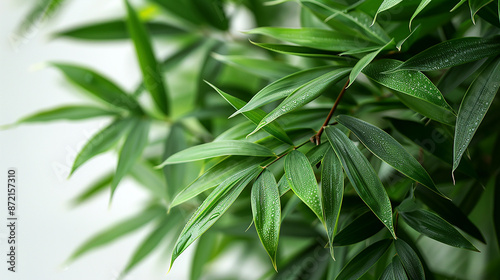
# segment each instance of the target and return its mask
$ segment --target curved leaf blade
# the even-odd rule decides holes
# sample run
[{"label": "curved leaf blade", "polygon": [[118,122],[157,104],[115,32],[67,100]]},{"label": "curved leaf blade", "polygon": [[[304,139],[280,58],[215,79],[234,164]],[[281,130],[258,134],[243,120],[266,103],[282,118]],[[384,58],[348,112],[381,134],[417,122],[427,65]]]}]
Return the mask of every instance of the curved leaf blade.
[{"label": "curved leaf blade", "polygon": [[404,268],[412,280],[425,280],[425,275],[423,267],[417,254],[413,250],[406,242],[401,239],[394,240],[394,242],[397,253]]},{"label": "curved leaf blade", "polygon": [[314,212],[321,222],[325,222],[323,217],[318,185],[313,170],[309,161],[303,153],[296,150],[294,150],[285,157],[284,170],[288,183],[295,194]]},{"label": "curved leaf blade", "polygon": [[384,228],[384,226],[376,216],[370,210],[358,217],[340,231],[335,237],[333,241],[333,246],[345,246],[354,244],[365,240],[374,235]]},{"label": "curved leaf blade", "polygon": [[352,70],[349,76],[349,83],[347,87],[348,87],[355,81],[357,77],[365,67],[369,65],[381,51],[388,47],[388,46],[394,42],[392,39],[390,42],[389,42],[383,46],[372,52],[367,54],[360,59],[355,65]]},{"label": "curved leaf blade", "polygon": [[325,130],[327,137],[337,156],[340,160],[348,178],[359,196],[372,211],[382,222],[389,230],[395,238],[392,217],[392,209],[390,200],[380,180],[371,165],[361,152],[345,134],[335,127],[327,127]]},{"label": "curved leaf blade", "polygon": [[401,0],[384,0],[380,5],[374,17],[373,22],[375,22],[378,15],[378,14],[382,12],[390,9],[395,6],[401,2],[403,1]]},{"label": "curved leaf blade", "polygon": [[277,272],[276,258],[281,220],[281,211],[280,198],[277,184],[273,174],[269,170],[265,169],[253,185],[251,193],[251,205],[255,227],[261,242],[271,259],[274,268]]},{"label": "curved leaf blade", "polygon": [[436,187],[433,181],[427,172],[413,156],[398,142],[389,134],[377,127],[366,122],[350,116],[345,115],[341,115],[335,118],[339,123],[343,125],[353,132],[357,137],[369,151],[382,160],[403,174],[423,185],[441,196],[445,197]]},{"label": "curved leaf blade", "polygon": [[487,5],[492,2],[494,1],[492,0],[469,0],[468,2],[469,4],[472,22],[475,24],[475,18],[474,18],[476,14],[479,10]]},{"label": "curved leaf blade", "polygon": [[406,274],[400,258],[398,256],[394,256],[392,261],[386,268],[380,278],[380,280],[407,280],[408,278]]},{"label": "curved leaf blade", "polygon": [[412,22],[417,15],[433,0],[421,0],[420,4],[419,5],[412,16],[409,23],[409,28],[411,31],[411,28]]},{"label": "curved leaf blade", "polygon": [[308,47],[299,46],[293,45],[282,44],[260,43],[249,41],[253,44],[259,47],[275,52],[289,55],[302,56],[300,57],[322,58],[341,62],[345,62],[347,63],[351,62],[351,59],[341,57],[335,52],[320,50]]},{"label": "curved leaf blade", "polygon": [[18,123],[44,122],[62,120],[80,120],[97,117],[106,116],[110,116],[117,115],[118,113],[98,107],[93,106],[77,105],[71,105],[67,106],[64,106],[43,111],[34,114],[23,118],[18,121]]}]

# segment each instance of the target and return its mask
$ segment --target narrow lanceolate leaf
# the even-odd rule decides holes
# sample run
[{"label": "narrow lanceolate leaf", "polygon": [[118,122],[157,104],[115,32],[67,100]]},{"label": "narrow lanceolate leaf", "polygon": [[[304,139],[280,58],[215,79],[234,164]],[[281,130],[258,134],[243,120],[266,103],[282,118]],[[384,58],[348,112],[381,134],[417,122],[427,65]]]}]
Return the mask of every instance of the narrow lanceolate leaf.
[{"label": "narrow lanceolate leaf", "polygon": [[337,229],[338,221],[343,197],[344,187],[344,175],[341,163],[338,158],[332,150],[328,150],[322,162],[321,193],[321,202],[323,213],[323,215],[330,245],[330,252],[333,259],[333,242]]},{"label": "narrow lanceolate leaf", "polygon": [[115,121],[111,124],[100,131],[87,142],[87,143],[78,154],[76,157],[71,170],[70,175],[79,167],[88,160],[95,156],[108,150],[115,145],[122,136],[128,129],[134,120],[126,118],[127,119],[119,119]]},{"label": "narrow lanceolate leaf", "polygon": [[[289,137],[281,126],[277,123],[273,123],[263,128],[265,131],[272,135],[276,138],[288,144],[293,145],[293,141]],[[237,110],[243,108],[246,104],[244,101],[230,95],[222,91],[213,85],[207,82],[207,84],[217,91],[221,96]],[[258,109],[252,109],[254,110],[244,112],[243,115],[252,122],[257,125],[266,115],[265,111]]]},{"label": "narrow lanceolate leaf", "polygon": [[313,170],[309,161],[305,155],[297,150],[294,150],[286,156],[284,167],[285,173],[288,183],[295,194],[313,211],[322,222],[324,221],[323,217],[318,185]]},{"label": "narrow lanceolate leaf", "polygon": [[168,164],[173,164],[201,160],[221,156],[232,155],[236,155],[260,157],[269,157],[276,156],[270,149],[262,145],[250,142],[234,140],[223,140],[225,141],[220,141],[203,144],[186,149],[171,156],[162,163],[159,167],[162,167]]},{"label": "narrow lanceolate leaf", "polygon": [[28,13],[23,19],[21,23],[17,28],[12,37],[12,39],[17,45],[32,37],[34,32],[39,29],[46,20],[52,18],[55,13],[65,4],[65,0],[43,0],[39,1],[30,3],[33,4],[31,9]]},{"label": "narrow lanceolate leaf", "polygon": [[391,41],[387,43],[387,44],[372,52],[367,54],[359,60],[353,68],[349,76],[349,77],[350,83],[349,81],[348,87],[355,81],[357,77],[366,66],[371,63],[380,52],[394,42],[392,39]]},{"label": "narrow lanceolate leaf", "polygon": [[[394,255],[392,262],[388,265],[379,279],[382,280],[407,280],[408,278],[402,263],[401,262],[401,258],[396,255],[395,257]],[[412,279],[414,278],[409,278]]]},{"label": "narrow lanceolate leaf", "polygon": [[72,254],[68,260],[69,262],[73,261],[84,254],[92,250],[109,243],[114,241],[127,234],[141,227],[149,222],[155,218],[162,216],[165,212],[164,207],[154,206],[147,209],[139,214],[113,226],[94,236],[88,240],[83,244]]},{"label": "narrow lanceolate leaf", "polygon": [[165,85],[160,67],[155,57],[148,32],[136,13],[129,3],[125,1],[127,9],[127,28],[135,47],[136,52],[146,89],[148,90],[160,111],[166,115],[169,115],[169,103],[167,93],[167,89]]},{"label": "narrow lanceolate leaf", "polygon": [[479,75],[472,83],[465,95],[460,106],[455,129],[455,133],[453,155],[453,172],[457,168],[460,163],[462,157],[481,122],[488,110],[500,86],[500,56],[490,62],[490,63]]},{"label": "narrow lanceolate leaf", "polygon": [[123,108],[134,112],[141,113],[142,110],[135,99],[114,83],[102,75],[90,69],[74,65],[59,63],[52,63],[52,65],[59,69],[65,76],[68,79],[75,84],[84,89],[91,94],[101,100],[113,106]]},{"label": "narrow lanceolate leaf", "polygon": [[433,46],[412,57],[392,70],[388,71],[388,73],[395,71],[405,70],[426,71],[436,70],[455,66],[493,56],[500,53],[500,37],[490,38],[467,37],[446,41]]},{"label": "narrow lanceolate leaf", "polygon": [[433,181],[427,172],[411,154],[389,134],[377,127],[361,120],[345,115],[340,115],[335,119],[341,124],[345,126],[354,133],[367,149],[379,158],[387,163],[394,168],[410,178],[420,183],[431,190],[442,196],[444,196],[436,187]]},{"label": "narrow lanceolate leaf", "polygon": [[[163,172],[164,178],[167,183],[167,188],[166,192],[168,196],[169,201],[171,201],[176,193],[188,183],[190,183],[186,181],[186,168],[190,168],[185,164],[180,164],[176,165],[168,165],[163,168]],[[163,155],[162,159],[166,159],[172,155],[187,148],[188,148],[187,138],[185,134],[184,129],[179,123],[176,123],[171,126],[164,146]]]},{"label": "narrow lanceolate leaf", "polygon": [[189,280],[198,280],[202,279],[204,269],[210,262],[217,253],[220,252],[218,246],[218,232],[208,231],[199,238],[192,260],[191,264],[190,275]]},{"label": "narrow lanceolate leaf", "polygon": [[469,0],[469,4],[472,22],[475,24],[475,19],[474,17],[479,10],[488,4],[494,1],[492,0]]},{"label": "narrow lanceolate leaf", "polygon": [[227,210],[237,198],[249,182],[263,170],[259,167],[255,167],[238,172],[239,176],[236,180],[232,177],[226,180],[215,189],[212,192],[199,207],[189,220],[182,231],[175,244],[174,250],[172,254],[170,268],[178,256],[191,244],[217,221]]},{"label": "narrow lanceolate leaf", "polygon": [[214,53],[211,55],[216,59],[224,63],[235,67],[241,70],[259,77],[270,80],[275,80],[295,72],[299,71],[300,69],[296,67],[282,62],[259,59],[250,58],[243,56],[234,55],[226,56]]},{"label": "narrow lanceolate leaf", "polygon": [[252,188],[251,195],[251,204],[254,224],[259,237],[265,249],[270,257],[274,267],[277,271],[276,258],[281,220],[281,211],[280,198],[277,184],[273,174],[269,170],[265,169],[260,176],[255,182]]},{"label": "narrow lanceolate leaf", "polygon": [[[53,36],[58,37],[66,37],[76,39],[97,41],[120,40],[130,38],[125,20],[120,19],[95,23],[66,30],[58,32]],[[173,35],[185,33],[185,31],[169,24],[156,22],[149,22],[144,24],[151,35]]]},{"label": "narrow lanceolate leaf", "polygon": [[443,243],[456,247],[475,251],[479,250],[472,244],[458,231],[454,227],[437,215],[431,212],[424,210],[416,210],[411,212],[400,212],[400,215],[403,217],[407,224],[417,231],[431,238]]},{"label": "narrow lanceolate leaf", "polygon": [[324,67],[313,68],[294,73],[278,80],[268,85],[254,95],[251,100],[231,116],[231,117],[243,112],[249,111],[260,107],[271,102],[287,97],[295,91],[299,87],[314,79],[335,69],[335,66],[322,66]]},{"label": "narrow lanceolate leaf", "polygon": [[96,181],[91,184],[87,189],[82,192],[75,198],[71,201],[72,206],[77,206],[100,194],[104,192],[111,183],[112,182],[113,174],[111,173],[109,174],[104,175],[106,176],[101,177]]},{"label": "narrow lanceolate leaf", "polygon": [[269,36],[280,40],[311,48],[330,51],[337,51],[341,52],[350,50],[354,46],[359,45],[359,39],[353,36],[347,35],[336,31],[323,29],[309,28],[291,29],[293,28],[263,27],[258,27],[245,33],[250,34],[257,34]]},{"label": "narrow lanceolate leaf", "polygon": [[18,121],[20,123],[37,122],[41,122],[63,120],[81,120],[95,117],[115,115],[118,113],[116,112],[93,106],[76,105],[74,106],[65,106],[52,109],[44,111],[25,117]]},{"label": "narrow lanceolate leaf", "polygon": [[313,48],[300,46],[284,44],[256,43],[258,42],[249,41],[253,44],[262,48],[275,52],[290,55],[315,58],[322,58],[337,61],[342,61],[347,63],[351,61],[350,59],[346,58],[339,57],[336,52],[327,51],[315,49]]},{"label": "narrow lanceolate leaf", "polygon": [[266,159],[259,158],[238,156],[230,156],[209,169],[180,192],[175,197],[171,203],[170,208],[174,207],[195,197],[199,194],[216,186],[237,173],[242,170],[247,169],[253,166],[257,166]]},{"label": "narrow lanceolate leaf", "polygon": [[374,17],[373,22],[375,22],[378,15],[378,14],[382,12],[390,9],[395,6],[401,2],[403,1],[401,0],[384,0],[379,7]]},{"label": "narrow lanceolate leaf", "polygon": [[450,11],[451,12],[455,11],[455,10],[461,6],[461,5],[467,1],[468,0],[459,0],[461,1],[457,3]]},{"label": "narrow lanceolate leaf", "polygon": [[382,73],[394,69],[403,63],[401,61],[385,59],[372,63],[363,70],[364,74],[373,80],[382,85],[399,92],[395,94],[406,106],[427,117],[446,124],[453,124],[455,120],[455,116],[453,110],[447,103],[442,95],[435,85],[421,72],[404,70],[391,73]]},{"label": "narrow lanceolate leaf", "polygon": [[425,278],[424,270],[421,262],[417,254],[413,250],[405,241],[399,239],[394,241],[396,251],[404,268],[412,280],[424,280]]},{"label": "narrow lanceolate leaf", "polygon": [[148,142],[148,137],[150,126],[150,120],[146,119],[138,119],[135,124],[128,134],[124,143],[120,151],[116,170],[111,187],[111,199],[118,184],[121,180],[130,170],[133,167],[137,160],[141,155]]},{"label": "narrow lanceolate leaf", "polygon": [[380,180],[371,165],[361,152],[347,136],[338,129],[334,127],[327,127],[325,131],[328,139],[334,150],[337,156],[340,160],[348,178],[356,191],[360,197],[372,211],[382,222],[389,230],[395,238],[395,234],[392,219],[392,210],[389,198]]},{"label": "narrow lanceolate leaf", "polygon": [[297,89],[292,93],[276,108],[264,117],[260,122],[257,127],[252,133],[252,134],[256,132],[281,116],[305,105],[321,95],[324,91],[347,76],[350,71],[350,68],[339,68],[310,81]]},{"label": "narrow lanceolate leaf", "polygon": [[345,246],[354,244],[365,240],[374,235],[384,228],[384,226],[374,214],[370,210],[357,218],[348,225],[341,230],[335,237],[333,243],[334,246]]},{"label": "narrow lanceolate leaf", "polygon": [[338,280],[354,280],[358,279],[362,276],[378,261],[391,245],[391,240],[385,239],[377,242],[371,245],[359,253],[344,267],[340,273],[335,279]]},{"label": "narrow lanceolate leaf", "polygon": [[421,0],[420,4],[419,5],[412,16],[410,20],[409,25],[410,30],[411,30],[411,26],[412,22],[417,15],[433,0]]}]

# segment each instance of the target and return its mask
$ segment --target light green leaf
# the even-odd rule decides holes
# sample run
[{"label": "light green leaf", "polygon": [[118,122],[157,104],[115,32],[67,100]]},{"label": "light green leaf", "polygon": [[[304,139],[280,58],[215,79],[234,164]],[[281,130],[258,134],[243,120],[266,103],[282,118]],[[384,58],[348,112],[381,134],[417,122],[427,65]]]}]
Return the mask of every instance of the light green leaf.
[{"label": "light green leaf", "polygon": [[141,155],[148,142],[148,137],[150,126],[150,119],[138,119],[128,134],[119,154],[117,166],[116,170],[111,186],[111,195],[110,199],[112,198],[117,186],[121,180],[130,170],[133,167],[137,160]]},{"label": "light green leaf", "polygon": [[494,1],[492,0],[468,0],[471,14],[471,17],[472,21],[475,25],[475,20],[474,18],[476,14],[480,9],[484,7],[488,4]]},{"label": "light green leaf", "polygon": [[489,63],[472,83],[466,93],[463,99],[459,109],[455,131],[453,154],[453,172],[457,169],[462,157],[482,120],[487,112],[500,86],[500,57],[497,57]]},{"label": "light green leaf", "polygon": [[[186,168],[190,168],[185,164],[179,164],[175,165],[168,165],[163,167],[163,171],[164,177],[167,183],[167,191],[169,200],[173,199],[175,194],[185,186],[190,181],[186,181]],[[167,138],[165,142],[164,150],[162,159],[164,160],[176,153],[188,148],[188,144],[184,130],[181,124],[175,122],[170,128]]]},{"label": "light green leaf", "polygon": [[490,38],[492,39],[473,37],[469,37],[465,38],[460,38],[447,41],[440,43],[429,48],[412,57],[397,67],[387,72],[388,73],[403,70],[428,71],[441,69],[455,66],[478,60],[495,55],[500,53],[500,37]]},{"label": "light green leaf", "polygon": [[321,194],[321,201],[323,215],[330,245],[330,253],[332,257],[334,257],[333,250],[333,242],[337,229],[344,190],[344,174],[341,163],[331,148],[326,154],[322,161]]},{"label": "light green leaf", "polygon": [[72,201],[72,206],[77,206],[103,192],[110,186],[114,174],[113,173],[109,173],[104,176],[101,177],[90,185],[86,190],[81,193],[75,198]]},{"label": "light green leaf", "polygon": [[182,231],[175,244],[175,247],[171,259],[170,267],[181,253],[200,236],[214,224],[227,210],[237,198],[249,182],[263,170],[259,167],[253,167],[239,172],[237,177],[235,176],[231,177],[223,182],[215,189],[210,194],[199,207],[189,220]]},{"label": "light green leaf", "polygon": [[59,63],[52,63],[50,64],[59,69],[65,76],[68,79],[72,82],[98,98],[113,106],[122,108],[141,114],[142,110],[135,99],[107,78],[100,74],[90,69],[74,65]]},{"label": "light green leaf", "polygon": [[[131,39],[127,30],[127,26],[125,21],[121,19],[116,19],[102,22],[94,23],[88,25],[80,26],[70,29],[58,32],[54,34],[54,37],[66,37],[74,39],[101,41]],[[186,31],[172,25],[161,22],[148,22],[144,24],[151,35],[176,35],[185,33]]]},{"label": "light green leaf", "polygon": [[352,49],[352,46],[358,45],[360,40],[355,37],[347,35],[333,30],[310,28],[303,28],[297,29],[289,28],[267,27],[259,27],[246,32],[248,34],[256,34],[269,36],[280,40],[296,44],[302,46],[322,50],[343,52]]},{"label": "light green leaf", "polygon": [[339,67],[333,66],[323,66],[321,67],[313,68],[297,72],[282,78],[268,85],[255,94],[249,102],[231,116],[232,117],[240,113],[252,110],[274,101],[287,97],[303,85],[312,80],[333,70]]},{"label": "light green leaf", "polygon": [[116,120],[108,126],[103,129],[91,138],[78,154],[76,157],[71,170],[70,175],[79,167],[88,160],[95,156],[108,150],[116,144],[123,134],[125,134],[132,124],[134,119],[126,118]]},{"label": "light green leaf", "polygon": [[237,155],[259,157],[271,157],[276,156],[270,149],[259,144],[244,141],[232,140],[225,140],[223,141],[211,142],[188,148],[171,156],[162,163],[159,167],[162,167],[166,165],[201,160],[220,156],[233,155]]},{"label": "light green leaf", "polygon": [[379,158],[403,174],[416,181],[438,194],[445,197],[436,187],[433,181],[427,172],[411,154],[389,134],[377,127],[361,120],[345,115],[340,115],[335,119],[341,124],[345,126],[354,133],[367,149]]},{"label": "light green leaf", "polygon": [[345,246],[354,244],[365,240],[374,235],[378,232],[384,228],[384,226],[376,216],[370,210],[355,219],[348,225],[343,228],[335,237],[333,241],[333,246]]},{"label": "light green leaf", "polygon": [[[392,261],[386,268],[380,278],[380,280],[407,280],[408,278],[405,271],[400,259],[401,258],[396,255],[397,256],[394,256]],[[409,278],[412,279],[414,278]]]},{"label": "light green leaf", "polygon": [[371,165],[361,152],[347,136],[338,129],[334,127],[327,127],[325,130],[327,137],[337,156],[340,160],[348,178],[356,191],[360,197],[372,211],[382,222],[389,230],[395,238],[395,234],[392,219],[392,212],[391,203],[383,185]]},{"label": "light green leaf", "polygon": [[447,103],[442,95],[435,85],[421,72],[404,70],[386,74],[382,73],[392,69],[394,69],[403,63],[396,60],[383,59],[373,63],[366,67],[363,71],[364,74],[373,80],[389,88],[397,91],[396,96],[408,107],[427,117],[446,124],[453,124],[455,117],[453,110]]},{"label": "light green leaf", "polygon": [[271,259],[273,266],[277,272],[276,258],[281,220],[281,207],[278,187],[273,174],[269,170],[265,169],[260,175],[253,185],[251,193],[251,204],[254,224],[260,240]]},{"label": "light green leaf", "polygon": [[192,265],[190,271],[190,280],[198,280],[202,279],[204,269],[209,263],[212,257],[218,248],[217,233],[212,231],[208,231],[200,237],[196,246],[195,251],[193,255]]},{"label": "light green leaf", "polygon": [[88,240],[80,246],[76,250],[69,258],[67,262],[71,262],[80,257],[84,254],[92,250],[116,240],[123,236],[132,232],[140,228],[155,218],[162,216],[165,212],[165,208],[158,206],[153,206],[143,211],[137,215],[127,219],[105,230],[94,236]]},{"label": "light green leaf", "polygon": [[455,5],[450,11],[451,12],[455,11],[455,10],[461,6],[461,5],[467,1],[468,0],[460,0],[460,2]]},{"label": "light green leaf", "polygon": [[46,20],[52,18],[55,13],[62,8],[66,1],[64,0],[40,0],[42,1],[31,2],[32,7],[26,16],[23,17],[21,24],[17,27],[12,39],[17,44],[23,43],[22,41],[33,36],[33,32],[39,29]]},{"label": "light green leaf", "polygon": [[478,249],[450,224],[434,213],[421,209],[410,212],[400,212],[401,217],[403,217],[406,223],[415,230],[431,238],[454,247],[462,248],[474,251],[478,251]]},{"label": "light green leaf", "polygon": [[319,195],[319,188],[313,170],[309,161],[305,155],[297,150],[294,150],[285,157],[284,170],[288,183],[295,194],[317,215],[321,222],[324,222],[321,203]]},{"label": "light green leaf", "polygon": [[384,0],[379,7],[374,17],[373,22],[375,22],[378,14],[382,12],[390,9],[395,6],[401,2],[403,1],[401,0]]},{"label": "light green leaf", "polygon": [[47,110],[25,117],[18,121],[18,123],[41,122],[63,120],[79,120],[103,116],[117,115],[119,113],[93,106],[77,105],[72,106],[70,105]]},{"label": "light green leaf", "polygon": [[425,280],[425,275],[423,267],[421,262],[417,254],[413,250],[406,242],[401,239],[394,240],[394,242],[397,253],[404,268],[412,280]]},{"label": "light green leaf", "polygon": [[[293,145],[293,141],[289,137],[281,126],[277,123],[274,123],[265,127],[264,130],[279,140],[283,142],[288,144]],[[238,110],[244,107],[247,103],[222,91],[213,85],[207,82],[210,86],[214,89],[230,104],[236,109]],[[257,125],[266,115],[265,111],[258,109],[254,109],[252,110],[243,112],[243,115],[252,122]]]},{"label": "light green leaf", "polygon": [[421,24],[420,23],[417,27],[412,30],[408,36],[401,40],[396,44],[396,48],[397,48],[399,52],[400,50],[401,52],[402,46],[415,32],[417,30],[420,28]]},{"label": "light green leaf", "polygon": [[165,183],[165,179],[161,176],[161,172],[154,168],[153,164],[147,161],[143,160],[138,160],[130,170],[129,172],[133,179],[152,193],[156,198],[163,199],[167,202],[167,196],[166,192],[167,190],[167,186]]},{"label": "light green leaf", "polygon": [[269,80],[275,80],[291,74],[300,70],[299,68],[283,62],[260,59],[249,58],[244,56],[232,55],[226,56],[214,53],[213,52],[212,56],[219,61],[224,63],[235,67],[241,70],[256,76]]},{"label": "light green leaf", "polygon": [[346,265],[344,267],[340,273],[335,279],[338,280],[357,280],[363,275],[378,261],[391,245],[391,240],[386,239],[377,242],[369,246],[365,249],[359,253]]},{"label": "light green leaf", "polygon": [[257,42],[249,41],[253,44],[262,48],[275,52],[290,55],[314,58],[322,58],[342,62],[348,63],[352,62],[351,59],[347,58],[340,57],[334,52],[315,49],[313,48],[300,46],[283,44],[258,43]]},{"label": "light green leaf", "polygon": [[350,71],[350,68],[341,68],[332,71],[310,81],[298,88],[292,93],[277,107],[263,118],[260,122],[257,127],[252,133],[253,134],[278,118],[283,115],[299,108],[310,102],[321,95],[324,91],[347,76]]},{"label": "light green leaf", "polygon": [[369,46],[371,47],[359,48],[351,49],[351,50],[340,53],[339,56],[352,55],[354,55],[366,53],[375,51],[381,47],[379,46]]},{"label": "light green leaf", "polygon": [[155,57],[151,43],[149,34],[144,25],[140,20],[138,16],[127,0],[125,2],[127,9],[127,29],[134,44],[140,68],[142,73],[145,86],[149,92],[159,110],[166,115],[168,115],[170,110],[167,89],[164,83],[163,77],[160,66]]},{"label": "light green leaf", "polygon": [[347,87],[348,87],[355,81],[357,77],[366,66],[372,62],[379,53],[390,45],[393,44],[394,40],[391,40],[390,42],[376,50],[362,57],[355,65],[352,69],[351,74],[350,72],[349,79],[350,81]]},{"label": "light green leaf", "polygon": [[411,31],[411,25],[414,18],[432,1],[430,0],[421,0],[420,4],[419,5],[412,16],[409,23],[409,28]]},{"label": "light green leaf", "polygon": [[327,143],[321,143],[320,145],[316,145],[307,152],[306,155],[312,166],[315,166],[323,160],[326,154],[331,148],[331,146]]},{"label": "light green leaf", "polygon": [[280,197],[284,195],[284,194],[290,190],[290,184],[289,186],[288,181],[285,174],[281,177],[281,178],[278,183],[278,188]]}]

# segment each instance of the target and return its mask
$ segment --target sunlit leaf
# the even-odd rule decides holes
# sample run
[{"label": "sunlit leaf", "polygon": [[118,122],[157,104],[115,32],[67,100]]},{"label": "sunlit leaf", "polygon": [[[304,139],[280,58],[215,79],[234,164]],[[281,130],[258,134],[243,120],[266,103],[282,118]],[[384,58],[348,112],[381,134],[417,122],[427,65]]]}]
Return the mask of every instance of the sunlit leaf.
[{"label": "sunlit leaf", "polygon": [[44,122],[62,120],[80,120],[97,117],[115,115],[118,113],[98,107],[93,106],[75,105],[73,106],[65,106],[47,110],[25,117],[18,121],[18,123],[39,122]]},{"label": "sunlit leaf", "polygon": [[455,131],[453,154],[453,171],[455,171],[460,163],[462,157],[468,147],[471,140],[488,110],[500,86],[500,56],[489,62],[489,64],[472,83],[466,93],[463,99],[459,109]]},{"label": "sunlit leaf", "polygon": [[361,152],[345,134],[335,127],[327,127],[325,130],[327,137],[337,156],[340,160],[348,178],[356,191],[360,197],[389,230],[394,237],[395,235],[392,219],[392,212],[391,203],[383,185],[371,165]]},{"label": "sunlit leaf", "polygon": [[423,267],[417,254],[413,250],[406,242],[401,239],[396,239],[394,242],[397,253],[404,268],[408,274],[411,279],[420,280],[424,280],[425,276]]}]

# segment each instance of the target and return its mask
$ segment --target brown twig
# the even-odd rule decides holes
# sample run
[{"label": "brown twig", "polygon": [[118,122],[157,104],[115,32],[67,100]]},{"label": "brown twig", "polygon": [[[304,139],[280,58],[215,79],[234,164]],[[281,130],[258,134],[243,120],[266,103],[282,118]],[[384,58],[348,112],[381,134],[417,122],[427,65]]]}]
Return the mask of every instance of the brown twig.
[{"label": "brown twig", "polygon": [[336,100],[325,121],[322,126],[316,134],[312,137],[311,137],[310,141],[317,145],[321,144],[320,143],[320,139],[325,127],[328,126],[329,123],[340,101],[343,96],[350,81],[348,78],[346,83],[339,94]]},{"label": "brown twig", "polygon": [[308,143],[310,142],[308,141],[305,142],[297,146],[294,146],[293,149],[289,150],[286,151],[279,155],[272,161],[266,165],[262,167],[264,169],[268,167],[276,162],[285,156],[292,151],[297,149],[303,146]]}]

